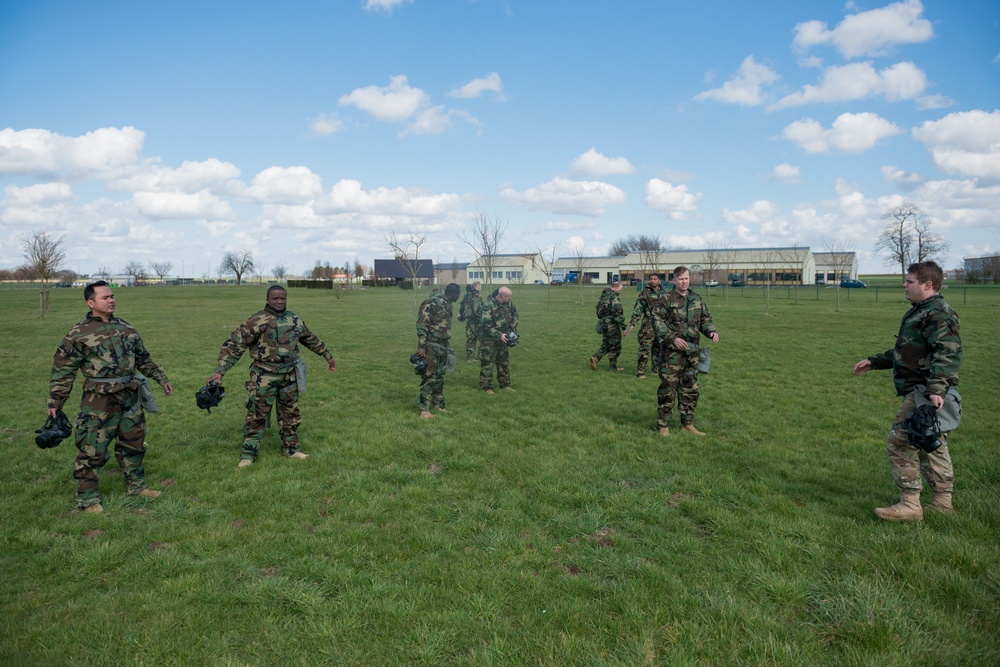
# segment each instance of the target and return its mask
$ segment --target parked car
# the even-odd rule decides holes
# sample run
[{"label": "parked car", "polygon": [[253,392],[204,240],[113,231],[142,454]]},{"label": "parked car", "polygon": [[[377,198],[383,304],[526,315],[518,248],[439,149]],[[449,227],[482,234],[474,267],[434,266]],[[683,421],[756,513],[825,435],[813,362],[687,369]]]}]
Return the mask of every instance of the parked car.
[{"label": "parked car", "polygon": [[563,283],[563,281],[561,280],[552,280],[550,284],[554,286],[561,286]]},{"label": "parked car", "polygon": [[842,279],[840,282],[840,288],[867,288],[867,284],[862,281],[855,279]]},{"label": "parked car", "polygon": [[545,284],[544,280],[543,280],[537,279],[539,280],[535,280],[534,283],[536,285],[545,285]]},{"label": "parked car", "polygon": [[825,285],[826,282],[824,278],[820,277],[815,280],[817,285]]},{"label": "parked car", "polygon": [[705,281],[705,285],[710,287],[714,286],[718,286],[719,284],[718,280],[712,279]]},{"label": "parked car", "polygon": [[734,287],[743,287],[745,283],[744,282],[743,280],[739,279],[735,279],[731,281],[731,286]]}]

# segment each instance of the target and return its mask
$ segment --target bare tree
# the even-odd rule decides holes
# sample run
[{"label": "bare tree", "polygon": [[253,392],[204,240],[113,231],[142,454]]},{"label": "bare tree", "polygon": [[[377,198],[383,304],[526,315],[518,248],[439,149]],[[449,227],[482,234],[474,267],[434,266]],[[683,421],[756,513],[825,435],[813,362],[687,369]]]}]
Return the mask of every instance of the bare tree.
[{"label": "bare tree", "polygon": [[936,259],[948,251],[950,245],[943,237],[930,229],[930,222],[926,217],[921,215],[914,220],[913,227],[913,235],[915,246],[915,261],[922,262]]},{"label": "bare tree", "polygon": [[131,278],[130,283],[133,285],[146,275],[146,271],[145,267],[141,262],[135,261],[129,261],[123,269],[123,273]]},{"label": "bare tree", "polygon": [[110,268],[103,264],[99,266],[99,267],[95,275],[101,279],[106,281],[111,277],[112,273]]},{"label": "bare tree", "polygon": [[50,309],[50,299],[48,283],[59,270],[65,259],[65,251],[63,246],[66,236],[56,238],[43,231],[29,234],[21,234],[22,253],[28,266],[42,281],[40,292],[40,312],[39,317],[45,317],[46,312]]},{"label": "bare tree", "polygon": [[426,235],[421,233],[409,232],[406,240],[399,239],[394,231],[388,236],[384,237],[387,244],[402,268],[410,275],[413,285],[414,311],[418,306],[417,295],[418,277],[422,263],[420,259],[420,249],[426,242]]},{"label": "bare tree", "polygon": [[725,301],[728,306],[728,300],[730,280],[737,257],[737,250],[727,241],[723,241],[721,250],[719,252],[721,265],[725,268],[726,276],[724,283],[724,291]]},{"label": "bare tree", "polygon": [[643,280],[647,279],[649,274],[657,271],[659,259],[659,254],[667,249],[660,239],[650,235],[641,234],[639,235],[631,235],[617,239],[611,245],[608,253],[612,256],[624,256],[635,253],[639,254],[639,271]]},{"label": "bare tree", "polygon": [[355,277],[359,279],[363,279],[367,271],[367,267],[361,263],[359,258],[356,257],[354,261],[354,273]]},{"label": "bare tree", "polygon": [[798,286],[802,284],[806,257],[804,250],[796,244],[790,247],[784,247],[775,249],[778,257],[784,266],[779,267],[782,273],[787,269],[797,276],[794,281],[796,284],[794,304],[798,305]]},{"label": "bare tree", "polygon": [[551,283],[554,272],[554,265],[559,244],[555,242],[545,248],[545,252],[540,248],[536,247],[536,264],[546,278],[547,302],[547,310],[551,310]]},{"label": "bare tree", "polygon": [[483,269],[486,277],[487,291],[491,289],[493,269],[496,264],[497,258],[502,248],[503,238],[509,222],[496,215],[491,216],[479,210],[472,219],[471,229],[468,234],[464,233],[459,236],[460,240],[471,248],[476,254],[476,261]]},{"label": "bare tree", "polygon": [[836,294],[836,303],[835,312],[840,312],[840,299],[841,295],[840,280],[845,277],[849,277],[854,260],[855,252],[852,245],[846,241],[829,238],[824,238],[823,243],[829,255],[829,265],[833,268]]},{"label": "bare tree", "polygon": [[230,251],[225,253],[219,268],[220,275],[235,275],[237,286],[241,285],[244,274],[252,272],[256,267],[254,259],[251,252],[246,248],[238,252],[234,252]]},{"label": "bare tree", "polygon": [[172,263],[165,261],[150,261],[150,268],[157,276],[160,281],[163,281],[164,277],[169,274],[172,268]]},{"label": "bare tree", "polygon": [[571,257],[573,261],[572,264],[577,273],[577,281],[580,287],[580,304],[584,305],[584,290],[585,274],[590,264],[590,258],[586,256],[586,244],[582,242],[572,248]]},{"label": "bare tree", "polygon": [[717,273],[722,263],[722,253],[714,247],[709,247],[704,254],[704,270],[707,277],[706,281],[707,294],[711,295],[711,285],[707,283],[713,280],[718,281]]},{"label": "bare tree", "polygon": [[919,208],[909,203],[905,203],[883,212],[882,219],[888,221],[879,236],[875,245],[876,251],[882,254],[886,265],[900,267],[901,276],[905,277],[907,266],[912,263],[914,239],[913,226],[916,221],[923,217]]},{"label": "bare tree", "polygon": [[288,272],[287,266],[283,263],[281,263],[272,268],[272,272],[277,283],[281,283],[286,277]]}]

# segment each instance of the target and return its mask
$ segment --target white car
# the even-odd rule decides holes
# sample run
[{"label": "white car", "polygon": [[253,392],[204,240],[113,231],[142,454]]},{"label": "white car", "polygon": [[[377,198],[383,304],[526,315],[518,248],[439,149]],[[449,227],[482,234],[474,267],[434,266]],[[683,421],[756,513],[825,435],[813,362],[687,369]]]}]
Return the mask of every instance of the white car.
[{"label": "white car", "polygon": [[717,280],[711,279],[706,281],[705,280],[705,285],[710,287],[713,286],[718,286],[719,282]]}]

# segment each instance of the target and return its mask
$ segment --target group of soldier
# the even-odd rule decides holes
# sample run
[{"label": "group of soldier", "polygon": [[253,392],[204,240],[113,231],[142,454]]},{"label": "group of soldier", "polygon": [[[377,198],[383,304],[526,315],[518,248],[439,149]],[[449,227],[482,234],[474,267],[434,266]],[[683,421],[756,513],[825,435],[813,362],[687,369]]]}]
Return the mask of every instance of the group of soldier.
[{"label": "group of soldier", "polygon": [[700,336],[705,335],[718,344],[719,337],[707,305],[701,297],[690,289],[690,270],[684,266],[678,266],[672,272],[674,284],[670,291],[662,289],[659,274],[652,274],[638,296],[627,329],[620,297],[622,283],[617,281],[603,290],[597,305],[597,313],[602,340],[600,347],[589,359],[591,369],[597,370],[598,363],[606,354],[612,371],[623,371],[617,364],[622,350],[622,338],[629,335],[639,322],[637,373],[638,379],[646,379],[646,368],[652,355],[660,380],[657,395],[657,426],[661,436],[669,436],[669,426],[675,405],[678,409],[682,430],[701,437],[706,434],[694,426],[694,414],[700,394],[698,379],[701,357]]},{"label": "group of soldier", "polygon": [[[459,320],[466,323],[466,362],[472,362],[478,345],[480,369],[479,387],[487,394],[494,395],[494,369],[498,389],[512,392],[509,363],[509,347],[515,343],[518,324],[517,310],[512,301],[512,291],[506,287],[500,287],[483,300],[481,296],[481,282],[477,281],[466,286],[466,294],[460,305]],[[446,412],[443,390],[448,358],[454,305],[461,293],[461,288],[455,283],[449,283],[444,290],[435,289],[419,308],[416,325],[417,335],[417,356],[426,361],[421,377],[419,405],[421,418],[434,417],[433,411]]]},{"label": "group of soldier", "polygon": [[[877,517],[891,521],[921,520],[924,508],[952,514],[953,470],[946,437],[961,418],[961,397],[956,390],[962,358],[958,316],[940,293],[944,273],[935,262],[919,262],[908,267],[903,292],[912,306],[904,316],[893,348],[859,361],[853,369],[856,376],[871,370],[892,369],[895,388],[902,401],[887,439],[890,468],[901,498],[899,504],[875,509]],[[55,420],[69,397],[78,371],[84,376],[81,406],[75,423],[77,507],[87,513],[103,512],[97,474],[107,462],[112,443],[129,495],[153,499],[161,494],[146,485],[144,468],[146,412],[157,410],[146,378],[159,382],[168,397],[174,391],[164,369],[153,361],[136,329],[115,314],[116,302],[110,286],[102,280],[87,285],[83,295],[90,312],[67,333],[55,352],[49,386],[48,415]],[[640,292],[626,329],[619,281],[604,289],[597,306],[602,344],[588,360],[593,371],[605,355],[616,372],[623,339],[640,322],[637,376],[642,380],[651,357],[659,374],[657,428],[666,437],[676,403],[683,431],[703,437],[693,422],[699,395],[700,336],[705,335],[717,344],[720,339],[705,301],[690,289],[690,270],[680,265],[672,272],[673,288],[665,291],[654,273]],[[338,367],[328,348],[287,306],[287,291],[279,285],[270,286],[264,308],[240,324],[221,347],[216,366],[205,384],[218,383],[248,350],[251,358],[240,468],[251,466],[259,457],[261,440],[273,407],[278,417],[282,454],[289,459],[305,459],[296,433],[300,423],[298,394],[305,389],[304,366],[299,356],[299,343],[326,360],[330,373]],[[509,287],[499,287],[483,300],[479,281],[467,286],[458,319],[465,322],[467,362],[479,351],[481,390],[493,395],[495,369],[498,389],[511,391],[509,349],[517,340],[518,315]],[[446,410],[443,389],[449,354],[453,307],[462,289],[455,282],[434,291],[418,308],[416,356],[426,361],[421,375],[419,408],[424,419]],[[913,429],[914,415],[929,408],[935,428],[931,438],[925,441]],[[930,505],[920,505],[921,474],[935,495]]]}]

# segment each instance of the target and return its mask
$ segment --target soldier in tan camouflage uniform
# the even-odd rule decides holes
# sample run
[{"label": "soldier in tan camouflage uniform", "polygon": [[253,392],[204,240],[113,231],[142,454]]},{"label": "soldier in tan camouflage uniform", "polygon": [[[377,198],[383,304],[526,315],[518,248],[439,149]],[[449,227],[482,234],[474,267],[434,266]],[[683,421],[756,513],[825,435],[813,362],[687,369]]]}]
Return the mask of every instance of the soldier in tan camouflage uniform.
[{"label": "soldier in tan camouflage uniform", "polygon": [[626,338],[641,319],[640,329],[637,336],[638,342],[637,375],[638,379],[646,379],[646,369],[651,353],[655,360],[659,355],[658,349],[654,350],[656,337],[652,322],[652,305],[656,303],[662,291],[660,285],[660,276],[654,273],[648,277],[646,287],[641,291],[636,300],[628,328],[623,334]]},{"label": "soldier in tan camouflage uniform", "polygon": [[309,456],[300,450],[297,430],[301,422],[298,404],[298,384],[296,378],[296,364],[301,362],[299,358],[299,343],[328,361],[328,372],[335,372],[337,365],[326,345],[315,335],[298,316],[286,310],[287,291],[279,285],[272,285],[267,292],[266,306],[241,324],[223,345],[219,354],[217,367],[207,382],[221,382],[223,375],[238,362],[242,355],[249,349],[251,358],[250,378],[246,385],[248,391],[247,414],[243,429],[243,446],[239,468],[251,465],[259,455],[260,444],[272,407],[276,406],[280,427],[279,432],[284,456],[297,459],[305,459]]},{"label": "soldier in tan camouflage uniform", "polygon": [[678,405],[682,430],[701,437],[706,434],[693,426],[693,416],[700,394],[698,380],[699,345],[700,335],[707,335],[715,344],[720,340],[707,305],[698,294],[690,290],[690,273],[686,266],[678,266],[673,271],[674,289],[661,294],[652,308],[653,324],[660,347],[659,358],[658,416],[657,421],[660,435],[669,436],[669,425],[675,401]]},{"label": "soldier in tan camouflage uniform", "polygon": [[446,372],[451,321],[453,313],[452,305],[458,298],[462,289],[455,283],[451,283],[444,290],[434,289],[428,299],[420,305],[416,326],[418,341],[417,354],[428,362],[421,380],[419,405],[422,418],[434,417],[430,411],[432,407],[445,412],[445,404],[443,389]]},{"label": "soldier in tan camouflage uniform", "polygon": [[125,479],[128,495],[155,498],[161,494],[147,487],[143,468],[146,423],[139,391],[145,381],[140,372],[160,383],[167,395],[172,395],[172,387],[164,370],[153,362],[137,331],[125,321],[114,316],[116,302],[110,286],[103,280],[85,286],[84,298],[90,310],[85,319],[72,328],[59,346],[54,356],[49,388],[48,413],[53,418],[70,396],[77,372],[81,372],[84,378],[81,409],[76,421],[76,444],[78,451],[73,476],[78,480],[77,505],[82,511],[93,513],[103,512],[98,486],[100,469],[106,464],[111,440],[117,439],[114,452]]},{"label": "soldier in tan camouflage uniform", "polygon": [[[914,304],[903,317],[894,348],[859,361],[854,368],[854,375],[862,375],[871,370],[892,369],[897,395],[904,397],[887,439],[887,452],[891,471],[900,495],[900,502],[894,505],[874,509],[875,514],[883,520],[896,521],[922,520],[924,508],[952,514],[953,468],[947,444],[947,433],[941,434],[942,445],[934,451],[927,452],[910,442],[905,422],[916,410],[917,399],[925,399],[940,412],[947,400],[955,400],[953,388],[957,386],[962,357],[959,317],[939,292],[943,279],[942,269],[934,262],[923,262],[909,265],[903,286],[906,299]],[[920,503],[921,472],[933,492],[933,502],[922,507]]]},{"label": "soldier in tan camouflage uniform", "polygon": [[622,332],[625,328],[623,308],[619,297],[623,284],[619,281],[615,281],[611,286],[603,289],[596,308],[597,316],[601,319],[602,331],[602,341],[596,353],[589,358],[589,363],[592,370],[596,370],[598,363],[603,356],[607,355],[609,359],[609,369],[613,371],[621,371],[625,369],[618,367],[617,361],[622,349]]}]

